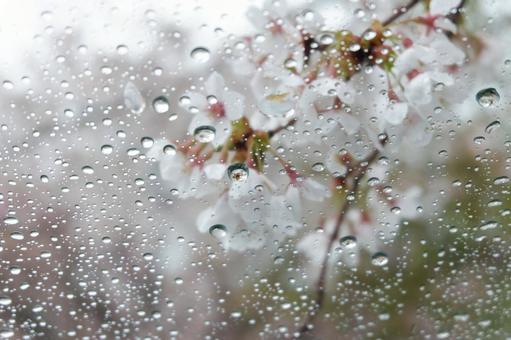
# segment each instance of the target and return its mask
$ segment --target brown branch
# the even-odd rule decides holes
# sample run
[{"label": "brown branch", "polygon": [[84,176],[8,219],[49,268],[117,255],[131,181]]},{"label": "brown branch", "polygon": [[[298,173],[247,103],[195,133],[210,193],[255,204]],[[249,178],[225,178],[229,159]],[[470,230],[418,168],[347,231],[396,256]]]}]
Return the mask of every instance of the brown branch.
[{"label": "brown branch", "polygon": [[386,26],[392,23],[403,15],[405,14],[422,0],[411,0],[409,3],[395,10],[394,14],[382,22],[383,26]]},{"label": "brown branch", "polygon": [[[299,338],[303,337],[310,329],[309,326],[313,323],[318,311],[322,308],[324,302],[326,277],[327,277],[328,261],[332,251],[333,246],[339,235],[341,227],[348,211],[356,200],[345,199],[342,205],[337,218],[334,231],[330,236],[322,262],[320,272],[315,291],[316,297],[314,303],[314,309],[308,313],[306,318],[303,324],[299,330]],[[348,190],[350,194],[356,195],[357,194],[360,182],[366,174],[369,167],[376,159],[380,153],[378,149],[375,149],[365,160],[361,162],[354,168],[349,169],[346,178],[350,177],[354,178]],[[388,138],[386,136],[381,142],[382,146],[385,144]]]},{"label": "brown branch", "polygon": [[278,127],[273,130],[268,131],[268,134],[269,138],[272,138],[273,136],[281,131],[282,131],[295,124],[297,120],[295,119],[291,119],[286,125]]}]

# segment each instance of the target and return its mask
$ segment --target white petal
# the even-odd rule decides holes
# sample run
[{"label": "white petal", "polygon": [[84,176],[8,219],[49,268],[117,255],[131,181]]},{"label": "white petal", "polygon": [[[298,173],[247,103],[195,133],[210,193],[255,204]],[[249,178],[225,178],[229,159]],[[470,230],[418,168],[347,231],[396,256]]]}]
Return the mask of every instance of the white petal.
[{"label": "white petal", "polygon": [[214,164],[209,164],[204,167],[204,172],[206,175],[208,179],[217,180],[221,180],[225,175],[227,167],[227,165],[222,163],[218,163]]},{"label": "white petal", "polygon": [[411,80],[405,88],[405,96],[412,104],[417,105],[421,105],[429,103],[432,99],[431,92],[432,92],[431,85],[431,79],[428,73],[422,73]]},{"label": "white petal", "polygon": [[347,167],[341,163],[340,158],[339,160],[338,152],[335,150],[330,150],[327,157],[326,164],[327,169],[334,175],[337,176],[341,176],[345,175],[347,171]]},{"label": "white petal", "polygon": [[225,81],[222,75],[216,71],[214,71],[208,78],[205,83],[205,87],[207,95],[213,95],[217,97],[219,99],[223,94],[225,90]]},{"label": "white petal", "polygon": [[207,98],[203,94],[196,92],[187,92],[183,95],[190,98],[190,103],[186,104],[184,104],[180,102],[179,105],[185,109],[190,112],[190,108],[193,107],[197,108],[199,111],[203,113],[207,111],[208,105]]},{"label": "white petal", "polygon": [[400,125],[405,117],[406,117],[408,110],[408,105],[405,103],[398,102],[400,103],[394,103],[389,105],[388,109],[385,111],[384,116],[386,121],[393,125]]},{"label": "white petal", "polygon": [[224,104],[226,115],[229,120],[238,120],[243,116],[244,112],[244,96],[237,92],[232,91],[228,91],[223,95],[222,100]]},{"label": "white petal", "polygon": [[330,196],[330,192],[327,187],[314,180],[307,178],[300,184],[301,192],[306,199],[313,201],[323,201],[325,198]]}]

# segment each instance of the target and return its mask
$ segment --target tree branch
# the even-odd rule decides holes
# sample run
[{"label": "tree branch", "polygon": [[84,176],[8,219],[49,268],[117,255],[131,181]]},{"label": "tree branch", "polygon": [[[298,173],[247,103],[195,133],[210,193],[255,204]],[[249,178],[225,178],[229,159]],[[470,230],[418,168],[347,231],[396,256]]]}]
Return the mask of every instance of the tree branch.
[{"label": "tree branch", "polygon": [[405,14],[422,0],[411,0],[409,3],[395,10],[395,13],[388,18],[384,21],[382,22],[383,26],[386,26],[392,23],[403,15]]},{"label": "tree branch", "polygon": [[[318,311],[322,308],[324,302],[326,277],[327,277],[328,261],[332,251],[333,246],[339,235],[341,227],[344,221],[345,217],[355,200],[351,200],[345,199],[342,205],[336,221],[335,228],[332,234],[330,235],[320,269],[320,273],[315,290],[316,297],[314,303],[314,310],[310,311],[299,331],[300,335],[298,336],[301,338],[310,330],[309,326],[313,323]],[[369,167],[376,159],[380,153],[378,149],[375,149],[365,160],[359,163],[356,167],[349,170],[346,178],[350,177],[353,178],[348,191],[352,194],[356,196],[360,182],[366,174]],[[386,136],[381,142],[382,146],[385,145],[388,138]]]}]

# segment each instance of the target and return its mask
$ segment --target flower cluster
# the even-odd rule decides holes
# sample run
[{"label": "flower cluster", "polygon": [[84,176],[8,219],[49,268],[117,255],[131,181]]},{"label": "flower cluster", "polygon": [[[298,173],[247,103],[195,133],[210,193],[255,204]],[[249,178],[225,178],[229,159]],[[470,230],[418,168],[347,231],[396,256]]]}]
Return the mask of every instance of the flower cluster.
[{"label": "flower cluster", "polygon": [[[257,31],[254,35],[226,41],[224,59],[234,72],[234,80],[228,81],[218,72],[211,73],[203,84],[183,94],[179,100],[180,107],[191,115],[187,138],[174,143],[174,153],[170,156],[162,151],[169,143],[165,139],[154,144],[150,157],[158,160],[162,177],[180,198],[217,199],[196,217],[198,228],[215,236],[224,247],[238,250],[260,247],[270,240],[279,240],[296,233],[303,225],[308,225],[302,206],[330,198],[335,202],[354,198],[344,196],[354,166],[362,165],[375,149],[385,153],[382,140],[388,140],[386,149],[398,149],[402,143],[424,145],[431,139],[428,118],[433,114],[449,114],[449,106],[464,97],[456,81],[461,66],[465,63],[465,52],[451,39],[459,30],[453,18],[462,0],[426,0],[424,9],[419,13],[385,23],[376,20],[363,30],[357,25],[336,30],[327,29],[320,14],[310,10],[292,13],[283,0],[268,1],[260,8],[251,7],[247,14]],[[375,185],[368,185],[366,202],[353,207],[341,223],[339,237],[349,235],[360,239],[372,251],[377,249],[377,242],[392,239],[402,218],[411,218],[416,213],[420,189],[415,188],[399,193],[387,193],[383,182],[388,173],[370,165],[370,181]],[[314,233],[305,236],[298,247],[314,258],[321,247],[309,246],[322,240]],[[321,229],[326,238],[334,231],[337,211],[326,217]],[[310,152],[325,156],[323,161],[310,165],[307,158]]]}]

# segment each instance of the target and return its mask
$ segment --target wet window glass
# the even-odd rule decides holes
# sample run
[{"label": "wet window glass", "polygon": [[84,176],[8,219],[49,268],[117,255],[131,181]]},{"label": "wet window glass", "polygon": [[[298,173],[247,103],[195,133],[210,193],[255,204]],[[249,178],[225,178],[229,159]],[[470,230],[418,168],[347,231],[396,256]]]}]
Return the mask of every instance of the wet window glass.
[{"label": "wet window glass", "polygon": [[4,3],[0,16],[0,237],[0,338],[22,339],[507,339],[511,337],[511,198],[511,126],[508,119],[511,100],[511,8],[506,0],[387,0],[89,1],[75,2],[24,0]]}]

